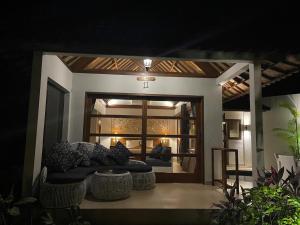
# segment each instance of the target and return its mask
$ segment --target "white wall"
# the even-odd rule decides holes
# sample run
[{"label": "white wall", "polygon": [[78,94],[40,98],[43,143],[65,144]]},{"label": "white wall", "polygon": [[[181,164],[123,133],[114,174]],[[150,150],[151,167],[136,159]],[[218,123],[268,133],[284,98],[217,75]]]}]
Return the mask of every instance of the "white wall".
[{"label": "white wall", "polygon": [[[247,167],[251,167],[252,165],[251,143],[251,135],[250,130],[245,130],[243,129],[243,125],[250,125],[250,112],[234,111],[226,111],[225,114],[225,119],[240,119],[242,124],[241,128],[241,139],[239,140],[228,139],[228,146],[229,148],[238,149],[239,159],[239,165]],[[234,156],[232,152],[229,156],[229,163],[233,165],[235,164],[234,160]]]},{"label": "white wall", "polygon": [[62,62],[57,56],[53,55],[49,55],[45,54],[42,60],[41,80],[40,87],[40,92],[38,105],[39,109],[37,124],[37,132],[35,148],[34,163],[33,180],[36,178],[40,171],[42,155],[43,143],[44,124],[45,116],[46,105],[47,87],[48,78],[52,79],[52,80],[71,93],[72,87],[72,74],[66,66]]},{"label": "white wall", "polygon": [[272,166],[276,169],[276,162],[274,157],[274,153],[289,155],[293,154],[289,151],[287,143],[282,140],[275,135],[272,128],[287,128],[287,123],[291,116],[287,109],[284,109],[280,107],[279,108],[279,104],[284,101],[293,101],[296,105],[299,111],[300,109],[300,93],[295,95],[290,95],[271,97],[264,98],[264,104],[272,108],[270,109],[272,110],[264,112],[263,117],[264,141],[264,148],[265,166],[267,170]]},{"label": "white wall", "polygon": [[71,102],[70,127],[69,137],[71,141],[78,141],[82,140],[83,125],[85,92],[106,92],[129,93],[159,94],[174,95],[187,95],[204,96],[204,127],[205,167],[205,175],[206,181],[211,181],[211,147],[222,147],[222,99],[221,86],[216,86],[215,79],[197,78],[162,77],[157,77],[155,82],[149,82],[149,88],[145,89],[143,87],[143,83],[136,80],[136,76],[115,75],[83,74],[73,74],[73,85]]}]

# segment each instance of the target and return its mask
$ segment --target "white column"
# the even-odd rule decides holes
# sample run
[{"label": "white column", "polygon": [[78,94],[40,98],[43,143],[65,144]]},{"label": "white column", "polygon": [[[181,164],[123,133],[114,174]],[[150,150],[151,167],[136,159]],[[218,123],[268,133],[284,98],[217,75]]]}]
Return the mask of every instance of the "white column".
[{"label": "white column", "polygon": [[261,75],[261,66],[259,62],[254,61],[254,62],[249,64],[249,69],[250,91],[250,100],[251,122],[251,142],[252,160],[252,164],[253,178],[256,179],[257,177],[257,169],[261,171],[264,167],[264,160],[263,137],[263,125],[262,102],[262,98]]},{"label": "white column", "polygon": [[36,151],[36,147],[38,128],[39,109],[40,99],[41,84],[42,76],[41,78],[42,58],[42,52],[35,52],[33,56],[32,72],[31,77],[31,86],[29,104],[27,127],[26,141],[24,161],[22,191],[23,196],[31,196],[32,192],[32,187],[34,179],[34,171],[36,170],[35,159],[37,156]]}]

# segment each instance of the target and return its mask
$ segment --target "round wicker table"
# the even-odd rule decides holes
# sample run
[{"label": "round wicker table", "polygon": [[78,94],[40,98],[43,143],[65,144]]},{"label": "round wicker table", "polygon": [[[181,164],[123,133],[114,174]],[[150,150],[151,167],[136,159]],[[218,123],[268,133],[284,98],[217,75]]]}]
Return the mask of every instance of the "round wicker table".
[{"label": "round wicker table", "polygon": [[130,196],[130,192],[132,189],[133,183],[131,174],[127,171],[117,170],[119,171],[113,170],[107,170],[103,171],[95,172],[91,179],[91,192],[94,197],[99,200],[106,201],[111,201],[115,200],[124,199]]}]

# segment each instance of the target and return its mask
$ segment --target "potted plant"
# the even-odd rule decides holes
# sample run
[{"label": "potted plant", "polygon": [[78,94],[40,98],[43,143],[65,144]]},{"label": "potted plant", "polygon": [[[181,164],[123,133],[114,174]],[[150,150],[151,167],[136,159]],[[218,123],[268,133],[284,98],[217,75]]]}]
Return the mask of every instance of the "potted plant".
[{"label": "potted plant", "polygon": [[289,147],[295,158],[297,167],[298,166],[300,166],[300,138],[299,129],[298,118],[300,117],[300,113],[297,109],[297,108],[293,103],[289,102],[284,102],[279,104],[279,106],[288,110],[292,116],[289,120],[286,128],[274,128],[273,130],[276,134],[279,137],[283,140],[286,141]]}]

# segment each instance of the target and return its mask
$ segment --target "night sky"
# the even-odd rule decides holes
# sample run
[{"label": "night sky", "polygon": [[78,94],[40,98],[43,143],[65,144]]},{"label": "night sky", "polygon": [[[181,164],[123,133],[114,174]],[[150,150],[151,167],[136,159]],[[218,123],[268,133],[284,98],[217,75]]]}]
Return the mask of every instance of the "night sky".
[{"label": "night sky", "polygon": [[182,49],[191,49],[211,51],[250,52],[254,54],[269,53],[283,55],[291,53],[300,53],[299,16],[298,7],[279,5],[275,2],[265,6],[261,4],[252,7],[243,2],[239,3],[240,8],[234,7],[238,4],[231,4],[223,5],[216,2],[214,7],[205,5],[201,2],[197,4],[191,2],[175,1],[168,3],[154,2],[150,1],[141,3],[115,2],[111,4],[104,4],[100,0],[97,5],[90,1],[73,1],[56,3],[52,0],[51,3],[39,3],[31,6],[28,2],[23,3],[13,2],[9,5],[1,5],[0,24],[1,33],[0,37],[1,87],[2,96],[1,112],[2,116],[1,131],[1,151],[0,168],[22,167],[25,141],[32,55],[34,50],[116,54],[159,56],[167,56],[174,55]]}]

